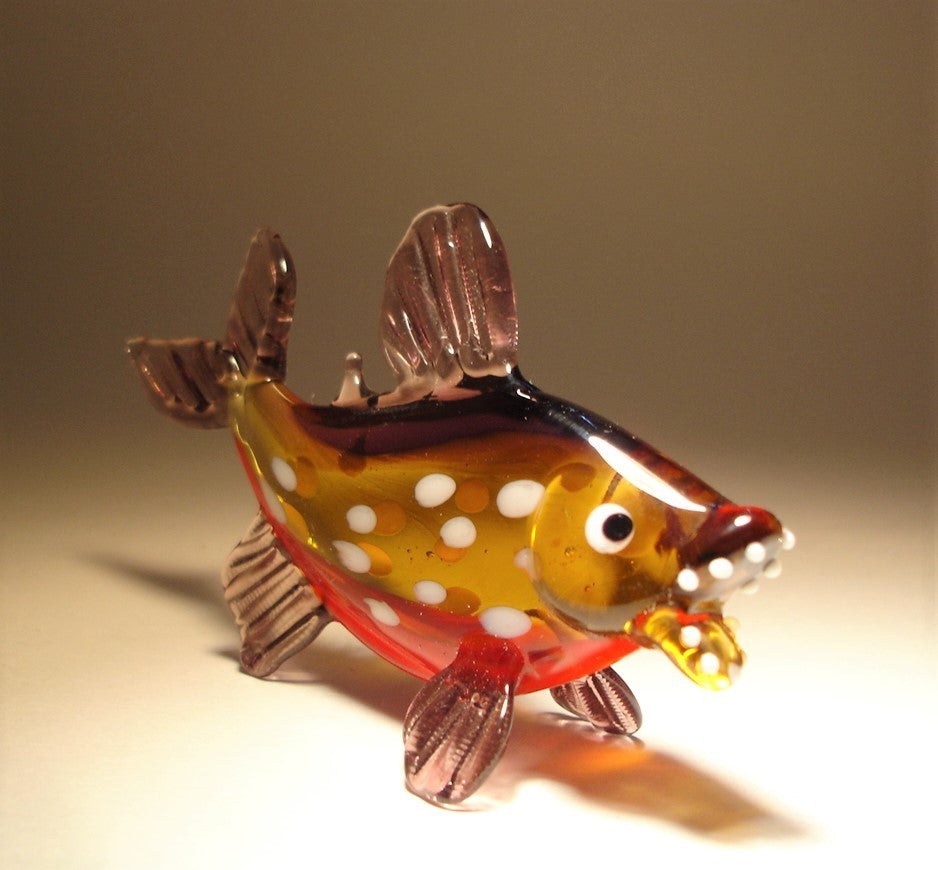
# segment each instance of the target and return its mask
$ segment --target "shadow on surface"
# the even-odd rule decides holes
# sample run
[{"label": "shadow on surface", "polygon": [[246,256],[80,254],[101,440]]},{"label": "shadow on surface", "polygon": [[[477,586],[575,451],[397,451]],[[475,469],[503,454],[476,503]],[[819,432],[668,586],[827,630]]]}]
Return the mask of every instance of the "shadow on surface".
[{"label": "shadow on surface", "polygon": [[577,795],[607,809],[643,815],[678,826],[701,836],[733,843],[755,838],[781,838],[806,834],[797,824],[747,797],[736,788],[681,759],[652,748],[635,739],[599,732],[583,721],[558,713],[517,715],[508,751],[487,786],[495,790],[534,778],[550,780],[575,791]]},{"label": "shadow on surface", "polygon": [[[641,815],[678,826],[694,834],[716,840],[736,842],[754,838],[782,838],[806,834],[798,825],[750,799],[732,786],[677,757],[652,749],[638,740],[599,732],[580,720],[565,715],[526,710],[524,697],[517,702],[511,739],[504,757],[479,793],[465,803],[465,810],[483,809],[509,802],[520,784],[532,779],[545,779],[575,792],[577,796],[608,810]],[[322,684],[402,724],[408,705],[423,684],[352,641],[341,627],[328,626],[323,636],[284,664],[267,682]],[[118,558],[98,556],[90,559],[98,565],[135,581],[150,584],[157,592],[181,596],[210,609],[223,620],[226,616],[218,578],[202,573],[168,573]],[[239,660],[237,647],[214,651],[237,664]],[[229,620],[234,640],[237,631]]]},{"label": "shadow on surface", "polygon": [[229,625],[233,624],[223,599],[220,571],[214,573],[206,572],[172,570],[150,565],[145,565],[123,557],[100,554],[90,554],[83,557],[86,561],[113,574],[136,581],[158,593],[188,600],[194,603],[211,609],[219,619]]}]

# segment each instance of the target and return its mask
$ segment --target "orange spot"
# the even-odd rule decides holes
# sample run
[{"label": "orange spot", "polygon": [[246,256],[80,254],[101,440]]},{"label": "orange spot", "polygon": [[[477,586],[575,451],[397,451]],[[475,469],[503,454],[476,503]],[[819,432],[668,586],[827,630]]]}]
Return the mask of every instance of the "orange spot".
[{"label": "orange spot", "polygon": [[378,519],[373,533],[384,536],[391,536],[400,532],[406,524],[406,515],[404,510],[398,503],[391,501],[383,501],[372,506]]},{"label": "orange spot", "polygon": [[350,452],[346,452],[339,455],[338,460],[338,467],[345,473],[351,476],[357,475],[364,470],[366,463],[366,456]]},{"label": "orange spot", "polygon": [[312,462],[304,457],[298,457],[295,463],[294,468],[297,479],[297,483],[295,491],[301,498],[308,498],[314,496],[318,489],[318,477],[316,469]]},{"label": "orange spot", "polygon": [[437,607],[452,614],[467,616],[473,614],[480,608],[481,600],[478,595],[468,589],[461,587],[452,587],[447,590],[447,598]]},{"label": "orange spot", "polygon": [[468,548],[454,548],[447,545],[443,542],[442,538],[438,538],[434,546],[433,552],[444,561],[452,563],[458,561],[463,558],[468,551]]},{"label": "orange spot", "polygon": [[299,541],[306,542],[309,537],[309,532],[308,527],[302,515],[294,508],[290,504],[282,503],[283,510],[286,517],[286,524],[288,528]]},{"label": "orange spot", "polygon": [[596,473],[594,468],[584,463],[571,463],[561,468],[559,472],[563,488],[571,492],[575,492],[585,487],[591,483]]},{"label": "orange spot", "polygon": [[372,544],[366,542],[362,542],[357,545],[367,553],[371,561],[370,574],[376,576],[385,576],[391,572],[392,568],[392,564],[390,558],[386,552],[380,548]]},{"label": "orange spot", "polygon": [[486,507],[490,499],[488,488],[482,480],[476,478],[467,480],[460,484],[455,493],[455,502],[460,511],[467,513],[478,513]]}]

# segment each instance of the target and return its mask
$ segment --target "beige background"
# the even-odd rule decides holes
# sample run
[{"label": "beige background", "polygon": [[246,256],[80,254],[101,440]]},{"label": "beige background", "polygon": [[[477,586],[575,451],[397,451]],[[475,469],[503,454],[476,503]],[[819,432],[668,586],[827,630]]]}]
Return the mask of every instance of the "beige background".
[{"label": "beige background", "polygon": [[[0,857],[5,866],[235,866],[266,854],[291,855],[307,841],[309,815],[374,858],[399,851],[402,830],[436,851],[457,837],[514,849],[521,829],[531,855],[581,856],[583,842],[531,831],[565,818],[615,861],[665,852],[723,864],[836,856],[915,844],[916,820],[926,820],[911,777],[936,772],[928,721],[934,715],[936,370],[935,4],[914,2],[816,3],[33,3],[2,4],[2,317],[3,545]],[[738,604],[750,657],[746,680],[728,694],[706,698],[653,660],[622,663],[646,707],[643,756],[563,737],[531,702],[492,798],[512,792],[494,811],[465,817],[430,812],[399,787],[399,721],[414,685],[335,638],[299,669],[314,686],[273,686],[240,677],[229,657],[235,638],[215,588],[218,567],[253,511],[225,436],[176,430],[150,413],[121,354],[127,336],[219,335],[246,244],[258,224],[277,226],[293,252],[301,283],[290,355],[290,386],[327,402],[337,391],[343,353],[361,350],[370,384],[389,387],[375,332],[385,263],[412,216],[424,206],[473,200],[491,215],[507,244],[519,293],[522,371],[536,383],[619,421],[734,497],[776,509],[801,540],[778,585]],[[353,823],[360,803],[376,828],[366,838]],[[758,835],[727,835],[755,819]]]}]

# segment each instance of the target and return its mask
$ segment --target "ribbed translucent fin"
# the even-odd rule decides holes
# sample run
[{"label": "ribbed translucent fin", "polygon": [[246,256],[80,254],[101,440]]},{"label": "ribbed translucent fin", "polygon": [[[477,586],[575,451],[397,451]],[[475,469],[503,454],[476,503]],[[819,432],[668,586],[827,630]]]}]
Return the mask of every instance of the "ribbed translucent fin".
[{"label": "ribbed translucent fin", "polygon": [[217,428],[227,425],[227,378],[230,372],[230,359],[219,343],[193,338],[177,340],[154,340],[141,338],[128,342],[127,349],[151,403],[162,413],[184,424],[201,428]]},{"label": "ribbed translucent fin", "polygon": [[228,386],[231,379],[251,374],[279,379],[285,376],[287,339],[291,324],[296,290],[296,277],[291,257],[279,237],[269,229],[261,229],[253,239],[240,275],[234,302],[229,313],[225,341],[221,342],[191,338],[176,340],[135,339],[128,342],[127,349],[151,401],[162,413],[184,424],[202,428],[217,428],[227,425]]},{"label": "ribbed translucent fin", "polygon": [[640,708],[634,695],[622,678],[611,667],[551,689],[551,695],[563,708],[585,719],[597,728],[615,733],[632,734],[638,730],[642,720]]},{"label": "ribbed translucent fin", "polygon": [[241,630],[242,643],[241,660],[244,671],[259,677],[269,675],[283,662],[313,641],[331,619],[328,613],[306,578],[285,553],[266,519],[259,513],[231,554],[222,576],[226,600]]},{"label": "ribbed translucent fin", "polygon": [[458,803],[470,795],[481,785],[503,753],[510,733],[514,690],[523,661],[516,648],[510,643],[491,637],[466,637],[453,664],[428,681],[412,703],[405,718],[405,774],[409,790],[431,803]]},{"label": "ribbed translucent fin", "polygon": [[514,291],[504,244],[489,219],[480,209],[466,203],[449,206],[438,206],[421,213],[413,221],[390,262],[387,273],[381,323],[385,354],[399,381],[398,391],[402,400],[437,389],[442,384],[454,386],[466,375],[471,377],[504,376],[517,364],[517,316]]}]

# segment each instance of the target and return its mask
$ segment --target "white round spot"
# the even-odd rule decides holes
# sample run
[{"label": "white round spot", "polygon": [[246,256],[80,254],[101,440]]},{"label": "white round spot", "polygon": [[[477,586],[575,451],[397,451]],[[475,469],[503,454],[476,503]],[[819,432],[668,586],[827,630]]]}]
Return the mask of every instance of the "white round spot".
[{"label": "white round spot", "polygon": [[437,605],[443,602],[447,595],[446,589],[440,584],[431,580],[421,580],[414,584],[414,594],[418,601],[427,604]]},{"label": "white round spot", "polygon": [[773,560],[766,565],[763,570],[763,575],[769,579],[776,579],[782,574],[782,567],[780,563]]},{"label": "white round spot", "polygon": [[439,473],[432,473],[420,479],[415,486],[415,498],[419,505],[426,508],[436,507],[443,504],[455,493],[456,483],[452,477]]},{"label": "white round spot", "polygon": [[367,534],[373,531],[377,524],[377,516],[374,510],[369,506],[360,504],[352,507],[346,512],[346,518],[350,529],[356,533]]},{"label": "white round spot", "polygon": [[734,572],[734,568],[732,562],[728,559],[724,557],[717,557],[710,562],[708,568],[710,574],[716,579],[721,580],[725,580],[730,578]]},{"label": "white round spot", "polygon": [[699,628],[695,625],[686,625],[681,628],[680,633],[680,644],[686,648],[696,648],[700,645],[702,638],[702,634]]},{"label": "white round spot", "polygon": [[764,560],[766,556],[766,550],[764,545],[759,542],[752,542],[745,547],[745,557],[750,563],[757,564],[761,564]]},{"label": "white round spot", "polygon": [[466,517],[459,516],[446,521],[440,529],[440,535],[445,545],[449,547],[460,549],[469,547],[475,541],[477,532],[475,526],[471,520]]},{"label": "white round spot", "polygon": [[705,652],[700,656],[699,663],[699,670],[703,673],[709,675],[714,675],[720,673],[720,661],[716,654],[709,652]]},{"label": "white round spot", "polygon": [[759,585],[758,581],[756,579],[752,579],[745,584],[741,587],[741,591],[745,594],[749,595],[754,594],[758,591]]},{"label": "white round spot", "polygon": [[532,625],[530,617],[524,612],[512,607],[504,606],[496,606],[485,609],[479,616],[480,622],[485,631],[494,636],[504,638],[514,638],[525,634],[530,630]]},{"label": "white round spot", "polygon": [[388,626],[397,626],[400,622],[400,618],[396,612],[386,602],[370,598],[365,598],[364,601],[370,611],[372,616],[376,621]]},{"label": "white round spot", "polygon": [[678,587],[687,592],[695,592],[699,587],[699,578],[696,572],[690,568],[684,568],[678,574],[676,580]]},{"label": "white round spot", "polygon": [[369,571],[371,567],[371,560],[367,553],[360,547],[350,542],[339,540],[332,541],[335,550],[340,561],[345,568],[354,573],[365,573]]},{"label": "white round spot", "polygon": [[286,523],[286,515],[282,505],[278,498],[267,482],[263,479],[259,479],[263,499],[270,515],[280,523]]},{"label": "white round spot", "polygon": [[510,482],[504,485],[499,491],[496,497],[496,505],[500,513],[507,518],[519,518],[528,516],[535,511],[544,493],[544,486],[536,481],[524,479]]},{"label": "white round spot", "polygon": [[787,528],[783,528],[782,533],[782,545],[784,550],[790,550],[794,548],[796,544],[796,538],[793,532]]},{"label": "white round spot", "polygon": [[273,457],[270,463],[272,473],[281,487],[287,491],[292,492],[296,489],[297,483],[297,477],[295,471],[286,461],[279,457]]},{"label": "white round spot", "polygon": [[535,559],[533,550],[528,547],[520,550],[516,553],[513,559],[513,564],[525,572],[532,579],[536,579]]}]

